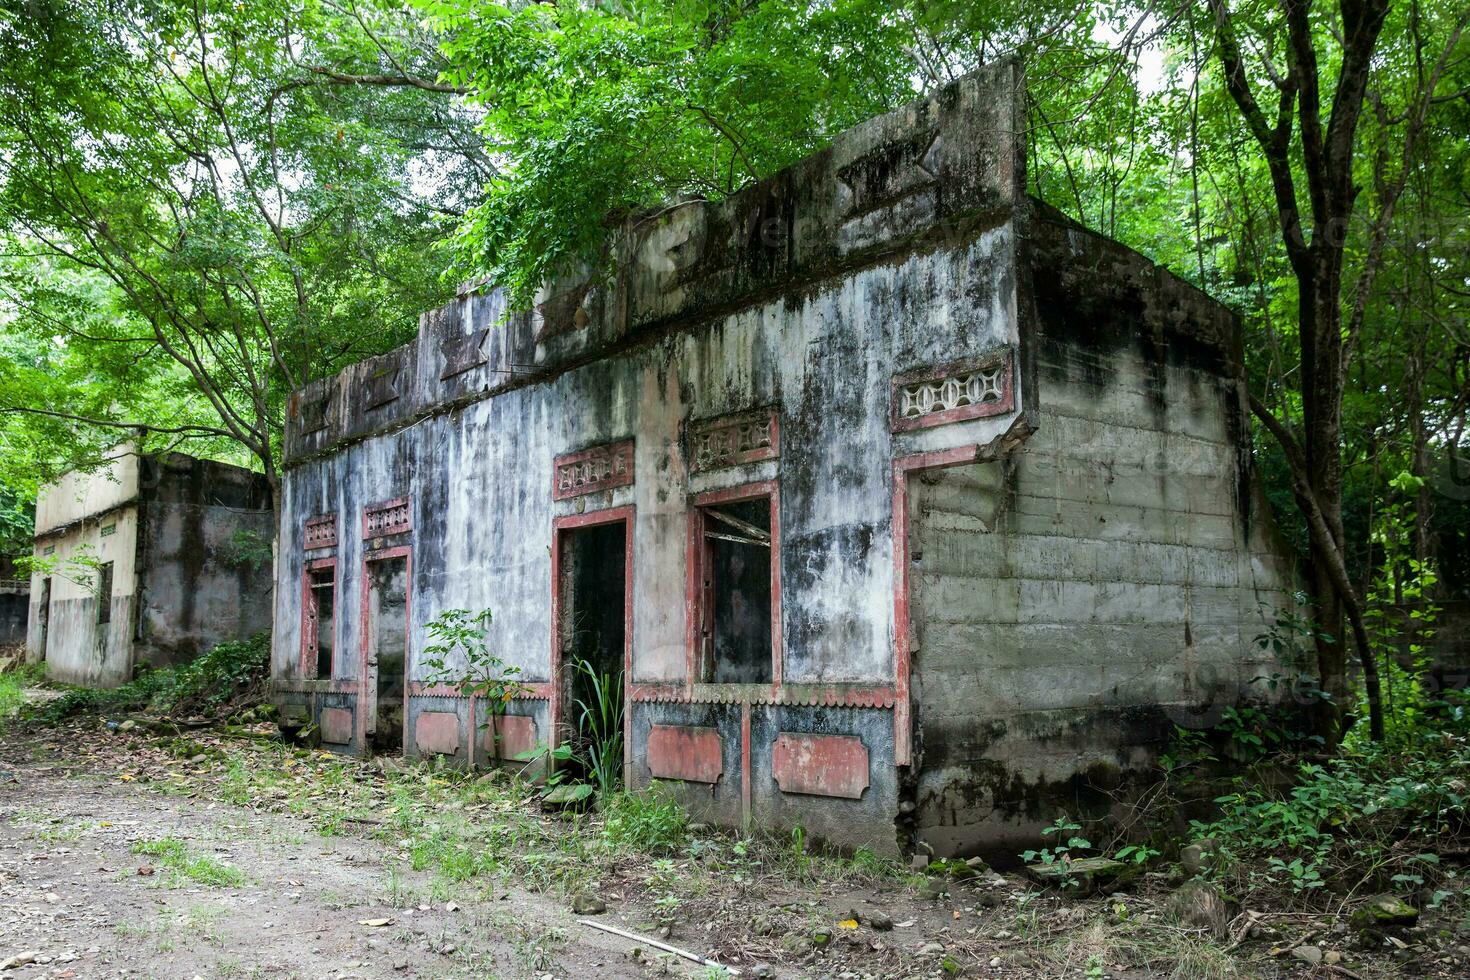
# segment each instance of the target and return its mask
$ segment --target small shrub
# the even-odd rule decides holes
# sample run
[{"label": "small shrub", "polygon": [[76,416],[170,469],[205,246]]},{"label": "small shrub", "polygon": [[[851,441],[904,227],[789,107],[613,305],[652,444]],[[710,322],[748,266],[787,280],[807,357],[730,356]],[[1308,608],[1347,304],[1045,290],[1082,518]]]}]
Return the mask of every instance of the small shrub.
[{"label": "small shrub", "polygon": [[603,837],[615,850],[654,855],[666,855],[676,853],[686,844],[689,831],[689,817],[683,807],[663,793],[652,790],[643,792],[611,794],[602,801],[604,816]]},{"label": "small shrub", "polygon": [[157,670],[141,669],[132,681],[111,690],[72,688],[60,697],[37,707],[32,716],[44,721],[54,722],[78,715],[134,712],[145,710],[164,715],[210,715],[224,712],[229,705],[248,703],[261,697],[269,673],[270,633],[261,633],[247,640],[220,644],[190,662]]},{"label": "small shrub", "polygon": [[22,671],[0,673],[0,727],[19,714],[25,702],[24,689],[31,684],[30,675]]}]

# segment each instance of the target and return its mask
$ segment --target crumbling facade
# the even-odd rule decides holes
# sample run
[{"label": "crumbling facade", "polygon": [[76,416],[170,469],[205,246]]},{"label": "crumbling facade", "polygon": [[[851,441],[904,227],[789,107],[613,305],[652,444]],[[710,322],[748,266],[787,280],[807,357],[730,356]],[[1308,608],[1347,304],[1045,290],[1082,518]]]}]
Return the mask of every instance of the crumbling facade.
[{"label": "crumbling facade", "polygon": [[130,680],[139,664],[155,667],[186,661],[221,642],[242,639],[271,627],[271,544],[274,520],[269,487],[263,477],[243,468],[173,453],[141,456],[122,446],[106,466],[93,472],[71,472],[41,489],[37,504],[27,652],[28,661],[44,661],[49,679],[94,687],[113,687]]},{"label": "crumbling facade", "polygon": [[[529,314],[511,314],[498,290],[473,290],[423,318],[417,341],[296,393],[288,422],[273,674],[282,715],[343,752],[402,749],[478,764],[577,736],[578,661],[624,676],[627,781],[668,785],[705,820],[806,830],[850,846],[963,853],[1036,832],[1053,806],[1077,800],[1090,781],[1145,767],[1177,723],[1197,723],[1274,667],[1252,643],[1267,609],[1283,604],[1290,572],[1273,541],[1251,470],[1237,323],[1227,311],[1135,253],[1077,226],[1026,196],[1019,70],[1003,63],[840,136],[831,147],[726,201],[677,204],[621,229],[612,277],[558,283]],[[493,609],[492,647],[530,683],[489,735],[486,705],[424,683],[425,623],[450,608]]]}]

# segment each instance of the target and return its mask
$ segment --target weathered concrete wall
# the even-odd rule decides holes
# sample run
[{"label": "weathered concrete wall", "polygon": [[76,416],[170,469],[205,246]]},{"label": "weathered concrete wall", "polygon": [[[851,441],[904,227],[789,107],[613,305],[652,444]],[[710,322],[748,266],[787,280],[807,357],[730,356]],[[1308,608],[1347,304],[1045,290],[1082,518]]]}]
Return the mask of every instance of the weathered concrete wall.
[{"label": "weathered concrete wall", "polygon": [[[187,659],[223,640],[241,639],[270,626],[272,573],[269,552],[274,523],[264,479],[241,468],[172,454],[163,457],[126,455],[125,448],[107,469],[88,475],[68,473],[39,497],[35,554],[51,570],[32,574],[27,646],[29,660],[44,660],[51,679],[94,687],[113,687],[130,679],[137,664],[159,665]],[[108,623],[99,623],[97,566],[112,562],[112,597]],[[50,579],[50,605],[42,611]]]},{"label": "weathered concrete wall", "polygon": [[1127,773],[1148,767],[1175,726],[1207,727],[1242,697],[1265,694],[1252,680],[1284,669],[1252,642],[1276,610],[1290,605],[1292,570],[1273,537],[1251,469],[1235,327],[1227,312],[1135,254],[1042,211],[1027,241],[1036,307],[1039,427],[1022,451],[1005,460],[922,474],[912,495],[918,641],[915,661],[920,751],[916,834],[941,854],[1015,851],[1060,812],[1106,813]]},{"label": "weathered concrete wall", "polygon": [[[136,584],[136,546],[138,530],[137,503],[117,504],[110,501],[102,514],[77,517],[37,538],[34,552],[52,566],[50,574],[34,573],[31,585],[31,606],[28,635],[28,660],[45,660],[49,679],[86,686],[111,688],[130,679]],[[111,562],[113,571],[109,622],[99,623],[97,564]],[[46,593],[45,582],[50,578],[50,614],[44,617],[40,606]]]},{"label": "weathered concrete wall", "polygon": [[[389,554],[410,559],[410,683],[404,749],[486,761],[470,721],[484,709],[422,684],[425,624],[448,608],[493,609],[492,646],[534,689],[511,707],[516,740],[553,741],[569,718],[555,632],[557,528],[613,517],[631,522],[627,775],[635,785],[661,778],[707,819],[805,827],[833,840],[890,851],[981,818],[947,802],[986,770],[1013,787],[1067,781],[1101,755],[1139,765],[1158,742],[1117,732],[1120,717],[1137,705],[1155,719],[1189,698],[1151,675],[1190,625],[1189,654],[1234,675],[1247,658],[1224,626],[1227,609],[1256,609],[1247,591],[1278,571],[1249,557],[1271,549],[1252,529],[1234,323],[1226,313],[1129,251],[1059,225],[1023,197],[1020,78],[1006,63],[841,136],[831,148],[720,205],[688,203],[623,228],[613,282],[560,283],[530,315],[507,315],[500,293],[471,294],[424,318],[416,342],[293,395],[288,432],[273,670],[278,701],[341,751],[365,751],[370,720],[364,563]],[[753,485],[776,490],[780,642],[770,684],[712,684],[697,676],[700,495]],[[306,574],[335,566],[337,668],[330,680],[307,677]],[[976,478],[929,469],[1004,456],[1015,540],[978,529],[988,490]],[[707,425],[756,413],[770,442],[708,457]],[[1131,462],[1141,452],[1181,452],[1182,472],[1163,479]],[[910,761],[909,664],[917,655],[920,757]],[[894,501],[915,485],[916,531],[896,541]],[[604,452],[584,488],[568,454]],[[1075,738],[1057,720],[1067,711],[1084,720]],[[1021,666],[1035,660],[1045,672],[1027,681]],[[1035,454],[1015,459],[1035,431]],[[966,847],[961,830],[939,846]],[[1111,663],[1135,657],[1132,675]]]},{"label": "weathered concrete wall", "polygon": [[263,477],[245,469],[177,454],[144,459],[141,470],[145,491],[139,542],[139,595],[136,662],[157,666],[186,661],[220,643],[244,638],[271,628],[272,564],[270,549],[275,527],[268,489]]},{"label": "weathered concrete wall", "polygon": [[139,474],[138,459],[128,442],[116,447],[109,462],[100,468],[91,472],[73,471],[62,475],[55,483],[42,487],[38,493],[34,531],[38,536],[89,517],[102,516],[113,508],[136,501],[139,491]]}]

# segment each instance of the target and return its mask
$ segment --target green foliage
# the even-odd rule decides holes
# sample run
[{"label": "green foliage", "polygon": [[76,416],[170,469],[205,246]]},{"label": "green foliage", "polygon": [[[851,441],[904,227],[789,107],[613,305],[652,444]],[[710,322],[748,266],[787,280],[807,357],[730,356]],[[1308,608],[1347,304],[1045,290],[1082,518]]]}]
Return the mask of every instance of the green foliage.
[{"label": "green foliage", "polygon": [[613,793],[602,798],[603,837],[616,851],[660,856],[674,854],[682,850],[689,840],[689,818],[686,810],[667,794],[656,789],[640,792]]},{"label": "green foliage", "polygon": [[0,484],[21,491],[75,463],[93,460],[118,438],[137,438],[146,452],[187,443],[195,453],[251,460],[274,479],[287,392],[305,382],[413,337],[418,314],[450,295],[443,273],[443,221],[479,198],[478,183],[494,169],[473,131],[473,113],[432,82],[442,63],[431,39],[398,4],[377,1],[214,4],[125,0],[6,0],[0,8],[0,141],[6,148],[0,179],[0,326],[0,432],[8,447],[0,462]]},{"label": "green foliage", "polygon": [[91,544],[83,543],[67,555],[24,554],[15,559],[15,568],[25,575],[47,577],[55,576],[65,579],[94,594],[97,586],[97,571],[101,564]]},{"label": "green foliage", "polygon": [[258,572],[272,561],[274,553],[270,537],[246,528],[237,528],[220,549],[218,557],[223,564],[234,567],[248,568]]},{"label": "green foliage", "polygon": [[1243,888],[1282,886],[1305,898],[1318,891],[1384,890],[1418,878],[1417,884],[1441,882],[1455,873],[1440,866],[1434,851],[1464,826],[1470,793],[1460,775],[1470,763],[1470,726],[1458,703],[1440,702],[1440,716],[1413,734],[1402,733],[1394,749],[1365,742],[1328,763],[1300,762],[1288,786],[1238,776],[1235,790],[1216,799],[1223,813],[1219,820],[1192,823],[1194,838],[1214,838],[1223,858],[1216,872]]},{"label": "green foliage", "polygon": [[1425,481],[1405,471],[1388,482],[1389,493],[1374,527],[1373,542],[1380,559],[1366,598],[1365,625],[1377,660],[1383,693],[1386,741],[1399,744],[1412,740],[1425,723],[1431,699],[1422,682],[1429,665],[1428,646],[1434,636],[1440,608],[1434,598],[1439,581],[1435,562],[1416,557],[1413,548],[1419,496]]},{"label": "green foliage", "polygon": [[132,681],[113,689],[72,688],[60,697],[38,705],[32,714],[41,720],[54,721],[81,714],[111,714],[142,711],[177,716],[213,714],[234,703],[250,700],[261,695],[269,672],[270,633],[260,633],[247,640],[220,644],[193,660],[180,665],[153,670],[142,670]]},{"label": "green foliage", "polygon": [[0,479],[0,558],[27,554],[31,551],[34,523],[34,504],[5,485],[4,481]]},{"label": "green foliage", "polygon": [[518,666],[507,664],[489,648],[488,634],[493,618],[491,610],[485,609],[475,613],[462,609],[449,609],[430,622],[425,627],[432,641],[424,647],[422,663],[428,670],[423,682],[429,686],[446,685],[483,701],[490,716],[489,726],[498,746],[499,734],[495,727],[495,718],[505,714],[509,702],[529,689],[518,679],[521,671]]},{"label": "green foliage", "polygon": [[586,698],[573,699],[579,717],[578,734],[584,762],[600,797],[605,798],[621,786],[624,755],[623,671],[613,674],[601,674],[587,660],[577,660],[572,667],[587,694]]},{"label": "green foliage", "polygon": [[715,0],[637,0],[616,4],[501,4],[471,0],[418,0],[417,5],[442,35],[452,77],[468,85],[485,114],[481,130],[506,154],[507,166],[488,183],[484,202],[469,211],[456,243],[464,265],[511,289],[516,302],[525,307],[541,283],[589,264],[606,268],[608,228],[645,211],[692,197],[719,199],[820,148],[832,135],[912,96],[912,12],[869,0],[846,0],[816,5],[777,0],[754,4]]},{"label": "green foliage", "polygon": [[245,882],[245,876],[237,869],[223,864],[207,856],[200,856],[192,853],[183,841],[173,836],[136,842],[131,848],[132,853],[155,858],[168,872],[162,881],[169,887],[179,887],[187,883],[203,885],[210,887],[241,887]]},{"label": "green foliage", "polygon": [[3,730],[7,723],[19,715],[25,703],[24,689],[41,683],[44,676],[44,664],[28,664],[11,671],[0,671],[0,730]]},{"label": "green foliage", "polygon": [[1065,815],[1060,815],[1054,823],[1043,830],[1043,836],[1056,839],[1057,843],[1039,850],[1029,849],[1020,854],[1023,861],[1030,863],[1038,860],[1045,865],[1060,864],[1064,867],[1077,857],[1084,856],[1080,852],[1090,850],[1093,846],[1090,841],[1073,833],[1082,830],[1081,825],[1073,821]]}]

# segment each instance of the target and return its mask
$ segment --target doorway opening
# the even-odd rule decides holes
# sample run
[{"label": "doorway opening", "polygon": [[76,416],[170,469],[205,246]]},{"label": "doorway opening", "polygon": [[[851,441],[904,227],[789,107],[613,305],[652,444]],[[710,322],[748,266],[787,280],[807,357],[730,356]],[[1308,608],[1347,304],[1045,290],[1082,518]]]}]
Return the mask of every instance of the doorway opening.
[{"label": "doorway opening", "polygon": [[38,616],[39,631],[38,644],[38,653],[40,662],[44,663],[47,658],[47,652],[49,633],[49,624],[51,612],[52,578],[48,577],[43,579]]},{"label": "doorway opening", "polygon": [[369,747],[375,752],[401,752],[403,742],[408,630],[408,555],[402,554],[369,559],[366,564],[365,631],[367,672],[365,678],[364,693],[372,693],[376,699],[368,716]]},{"label": "doorway opening", "polygon": [[569,777],[590,782],[601,791],[612,791],[621,783],[624,764],[625,728],[624,695],[628,645],[629,581],[630,577],[629,522],[625,516],[592,515],[594,520],[574,526],[558,528],[556,541],[558,573],[558,635],[564,744],[572,750],[566,765]]}]

